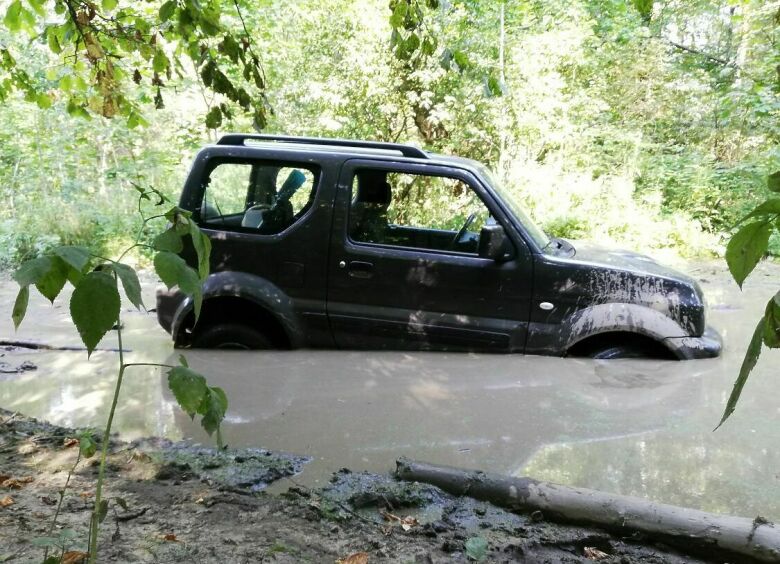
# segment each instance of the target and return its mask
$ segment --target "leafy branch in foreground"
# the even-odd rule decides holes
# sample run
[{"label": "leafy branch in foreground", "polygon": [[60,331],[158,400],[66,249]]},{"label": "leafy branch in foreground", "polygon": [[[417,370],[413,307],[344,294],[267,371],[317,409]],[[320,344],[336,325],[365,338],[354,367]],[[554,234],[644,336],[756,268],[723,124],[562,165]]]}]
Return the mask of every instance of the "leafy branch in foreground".
[{"label": "leafy branch in foreground", "polygon": [[[154,257],[155,271],[168,288],[175,287],[192,298],[194,315],[197,322],[202,303],[202,283],[208,275],[211,244],[192,219],[191,213],[174,206],[164,213],[146,217],[141,204],[153,196],[158,198],[157,207],[168,202],[156,189],[135,187],[139,193],[139,211],[143,220],[138,239],[115,260],[91,254],[87,248],[79,246],[61,246],[42,256],[23,263],[13,276],[20,288],[12,310],[12,319],[17,329],[27,312],[31,285],[53,304],[68,282],[74,287],[69,301],[71,318],[90,356],[110,329],[116,327],[119,357],[117,378],[102,439],[94,508],[90,522],[89,545],[89,563],[96,562],[99,525],[108,513],[108,501],[102,494],[111,429],[124,375],[128,368],[140,366],[157,366],[167,368],[169,386],[182,409],[191,417],[200,414],[202,426],[210,436],[216,432],[218,447],[222,447],[220,426],[227,409],[227,397],[221,388],[208,386],[205,378],[190,368],[182,355],[179,367],[150,363],[129,363],[125,361],[122,330],[120,284],[129,301],[139,310],[144,308],[138,274],[132,267],[121,262],[131,249],[146,246],[156,253]],[[153,240],[151,245],[139,242],[147,222],[164,217],[170,226]],[[180,255],[188,238],[197,258],[197,269],[191,267]],[[93,456],[95,449],[82,447],[81,454],[86,457]]]},{"label": "leafy branch in foreground", "polygon": [[[754,209],[741,220],[742,227],[731,237],[726,250],[726,260],[731,274],[740,287],[767,253],[770,235],[775,231],[780,230],[780,198],[769,198]],[[767,302],[764,314],[759,320],[747,349],[738,375],[721,419],[716,428],[721,426],[735,410],[740,397],[749,375],[757,363],[763,347],[772,348],[780,348],[780,291]],[[780,193],[780,170],[768,176],[767,186],[772,193]]]},{"label": "leafy branch in foreground", "polygon": [[[122,115],[130,128],[145,124],[134,89],[148,90],[141,99],[152,99],[156,108],[164,107],[163,90],[177,78],[186,78],[194,69],[204,86],[219,96],[206,117],[207,127],[214,128],[221,124],[223,116],[231,118],[235,110],[252,115],[256,128],[264,129],[270,108],[265,94],[266,84],[264,71],[258,56],[252,48],[252,40],[246,27],[236,34],[225,23],[225,19],[244,18],[237,0],[171,0],[141,3],[124,0],[26,0],[13,0],[8,3],[1,23],[10,33],[24,33],[48,50],[52,59],[59,62],[63,70],[48,72],[45,80],[28,72],[7,47],[0,45],[0,102],[14,89],[23,92],[26,99],[44,109],[49,108],[60,96],[65,98],[68,114],[88,118],[95,114],[110,118]],[[58,93],[51,90],[56,83]]]}]

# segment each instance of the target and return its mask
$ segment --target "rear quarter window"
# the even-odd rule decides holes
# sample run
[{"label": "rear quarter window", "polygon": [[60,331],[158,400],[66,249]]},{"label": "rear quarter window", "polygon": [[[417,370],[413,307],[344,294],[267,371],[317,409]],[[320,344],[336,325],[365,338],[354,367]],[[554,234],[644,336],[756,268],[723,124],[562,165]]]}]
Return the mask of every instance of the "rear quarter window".
[{"label": "rear quarter window", "polygon": [[268,234],[280,233],[301,220],[311,207],[316,196],[319,170],[309,165],[303,166],[293,163],[244,162],[218,162],[210,170],[205,178],[203,195],[199,209],[200,224],[205,227]]}]

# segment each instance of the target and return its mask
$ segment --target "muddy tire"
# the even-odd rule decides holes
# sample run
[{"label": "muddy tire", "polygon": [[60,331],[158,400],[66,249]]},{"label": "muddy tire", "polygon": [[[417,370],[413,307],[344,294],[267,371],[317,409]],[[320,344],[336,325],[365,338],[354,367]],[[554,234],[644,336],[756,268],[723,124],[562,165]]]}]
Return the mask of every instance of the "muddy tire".
[{"label": "muddy tire", "polygon": [[195,334],[192,340],[192,348],[199,348],[235,350],[247,350],[270,349],[274,348],[272,341],[264,333],[246,325],[234,323],[222,323],[205,328]]},{"label": "muddy tire", "polygon": [[599,348],[592,351],[587,355],[594,359],[625,359],[654,358],[654,352],[645,347],[637,345],[614,345]]}]

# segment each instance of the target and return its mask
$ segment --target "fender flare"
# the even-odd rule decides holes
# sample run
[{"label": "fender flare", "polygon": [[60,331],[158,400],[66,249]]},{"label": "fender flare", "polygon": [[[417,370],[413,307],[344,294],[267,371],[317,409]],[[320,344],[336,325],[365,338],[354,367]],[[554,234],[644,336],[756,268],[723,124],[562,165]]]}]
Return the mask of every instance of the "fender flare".
[{"label": "fender flare", "polygon": [[607,303],[590,306],[576,311],[563,320],[561,326],[562,350],[567,350],[579,342],[596,335],[609,332],[619,332],[632,333],[651,338],[677,355],[677,351],[666,342],[668,338],[691,337],[675,320],[662,313],[649,307],[635,304],[619,303]]},{"label": "fender flare", "polygon": [[[281,289],[266,279],[259,276],[243,272],[227,271],[221,271],[210,275],[202,285],[204,309],[209,299],[224,297],[242,298],[264,309],[280,323],[290,343],[293,348],[300,347],[303,340],[303,332],[299,318],[295,311],[293,300]],[[175,342],[186,319],[192,312],[194,305],[193,299],[187,296],[179,305],[173,316],[171,327],[171,333]]]}]

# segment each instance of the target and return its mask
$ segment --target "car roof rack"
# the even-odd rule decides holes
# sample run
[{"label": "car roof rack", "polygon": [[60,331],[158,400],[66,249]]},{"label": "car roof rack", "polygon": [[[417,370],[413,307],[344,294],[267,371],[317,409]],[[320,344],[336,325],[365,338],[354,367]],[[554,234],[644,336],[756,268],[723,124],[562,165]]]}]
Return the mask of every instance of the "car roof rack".
[{"label": "car roof rack", "polygon": [[260,134],[226,134],[221,137],[217,143],[219,145],[244,145],[246,140],[281,142],[295,144],[322,145],[344,147],[365,148],[382,150],[397,151],[406,157],[417,158],[429,158],[426,152],[419,148],[398,143],[365,141],[341,139],[289,136]]}]

